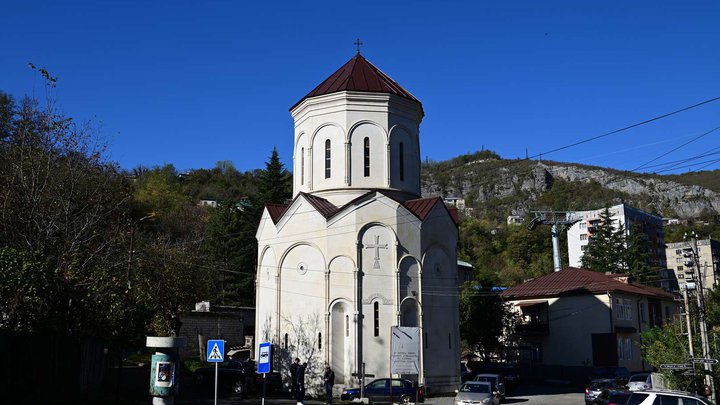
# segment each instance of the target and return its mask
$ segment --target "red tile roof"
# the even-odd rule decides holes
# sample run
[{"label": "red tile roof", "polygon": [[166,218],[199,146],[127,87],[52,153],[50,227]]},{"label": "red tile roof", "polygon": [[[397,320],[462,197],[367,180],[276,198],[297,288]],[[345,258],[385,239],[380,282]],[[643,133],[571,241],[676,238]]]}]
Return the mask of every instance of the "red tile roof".
[{"label": "red tile roof", "polygon": [[419,103],[415,97],[358,53],[334,73],[299,101],[291,107],[291,110],[301,102],[307,98],[343,91],[373,92],[394,94]]},{"label": "red tile roof", "polygon": [[298,193],[304,196],[313,207],[315,207],[318,212],[326,218],[328,218],[337,212],[340,209],[327,200],[313,195],[302,192]]},{"label": "red tile roof", "polygon": [[288,205],[276,204],[266,204],[266,209],[267,209],[270,216],[274,223],[277,224],[278,221],[282,216],[287,209]]},{"label": "red tile roof", "polygon": [[[317,211],[327,219],[331,217],[346,207],[351,205],[360,200],[373,193],[378,192],[392,199],[392,195],[379,191],[370,191],[351,201],[342,207],[338,207],[325,199],[308,193],[300,192],[296,198],[302,195]],[[443,200],[439,197],[432,197],[408,200],[401,204],[423,222],[437,203]],[[266,207],[275,225],[286,211],[289,205],[273,204],[267,204]],[[456,225],[458,224],[457,210],[454,212],[443,204]]]},{"label": "red tile roof", "polygon": [[549,297],[564,295],[594,294],[618,291],[638,295],[650,296],[658,298],[673,299],[673,295],[662,290],[639,284],[627,284],[601,273],[579,268],[568,267],[560,271],[551,273],[508,289],[501,294],[508,299],[519,299]]},{"label": "red tile roof", "polygon": [[424,220],[438,201],[442,201],[440,197],[431,197],[429,198],[425,198],[409,200],[404,202],[403,205],[416,216],[421,220]]}]

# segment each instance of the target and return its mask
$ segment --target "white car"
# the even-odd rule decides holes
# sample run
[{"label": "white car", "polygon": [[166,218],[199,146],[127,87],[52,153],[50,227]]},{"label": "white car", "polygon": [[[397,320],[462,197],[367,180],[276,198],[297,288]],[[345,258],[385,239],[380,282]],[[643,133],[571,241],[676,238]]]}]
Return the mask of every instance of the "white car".
[{"label": "white car", "polygon": [[454,400],[454,405],[500,405],[500,396],[495,387],[490,382],[483,382],[469,381],[462,384],[459,390],[456,390],[456,396]]},{"label": "white car", "polygon": [[650,373],[641,373],[639,374],[635,374],[630,377],[627,384],[628,390],[633,391],[643,391],[652,388],[652,382],[651,378]]},{"label": "white car", "polygon": [[680,391],[648,390],[646,391],[634,391],[631,395],[627,402],[627,405],[642,405],[665,404],[688,405],[712,405],[712,402],[705,398],[686,392]]}]

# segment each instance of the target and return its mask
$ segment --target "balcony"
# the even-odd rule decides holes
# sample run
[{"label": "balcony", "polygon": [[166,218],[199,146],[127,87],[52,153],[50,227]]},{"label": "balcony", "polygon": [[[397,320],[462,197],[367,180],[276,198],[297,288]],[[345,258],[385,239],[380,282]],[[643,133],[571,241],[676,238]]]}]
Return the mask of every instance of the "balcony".
[{"label": "balcony", "polygon": [[516,334],[526,337],[541,336],[549,336],[549,323],[525,323],[516,325]]}]

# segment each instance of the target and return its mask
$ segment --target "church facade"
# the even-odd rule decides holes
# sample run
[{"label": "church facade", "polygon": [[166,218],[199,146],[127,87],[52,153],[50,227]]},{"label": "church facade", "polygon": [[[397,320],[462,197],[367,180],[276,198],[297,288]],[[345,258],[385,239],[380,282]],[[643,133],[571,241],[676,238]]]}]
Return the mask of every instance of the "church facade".
[{"label": "church facade", "polygon": [[402,376],[418,381],[434,391],[452,391],[459,382],[460,349],[456,252],[458,233],[455,214],[449,210],[440,198],[420,198],[419,126],[424,114],[419,100],[358,54],[290,109],[294,121],[293,198],[288,205],[266,205],[257,231],[258,259],[256,282],[256,342],[270,341],[274,343],[276,368],[286,373],[291,360],[297,357],[308,362],[309,375],[320,375],[325,364],[330,364],[336,375],[336,389],[357,385],[361,370],[378,378],[390,376],[390,326],[416,326],[421,328],[420,374]]}]

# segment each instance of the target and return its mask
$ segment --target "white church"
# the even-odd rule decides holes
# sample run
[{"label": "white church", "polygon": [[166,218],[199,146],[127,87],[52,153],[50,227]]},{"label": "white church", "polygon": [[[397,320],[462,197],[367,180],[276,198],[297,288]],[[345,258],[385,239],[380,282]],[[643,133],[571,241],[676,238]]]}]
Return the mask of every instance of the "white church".
[{"label": "white church", "polygon": [[[460,350],[456,248],[458,237],[457,219],[440,198],[420,198],[420,175],[419,126],[424,114],[421,103],[410,93],[368,61],[359,53],[293,106],[290,111],[294,120],[293,199],[288,205],[269,205],[265,207],[256,235],[258,242],[258,265],[256,283],[256,342],[271,341],[275,348],[275,368],[287,375],[290,361],[296,357],[309,363],[309,374],[318,376],[329,363],[336,374],[336,389],[358,385],[363,363],[367,374],[374,374],[376,378],[389,377],[391,326],[416,326],[421,328],[421,354],[418,374],[401,376],[419,381],[434,392],[453,391],[460,380]],[[308,386],[318,385],[311,376]]]}]

